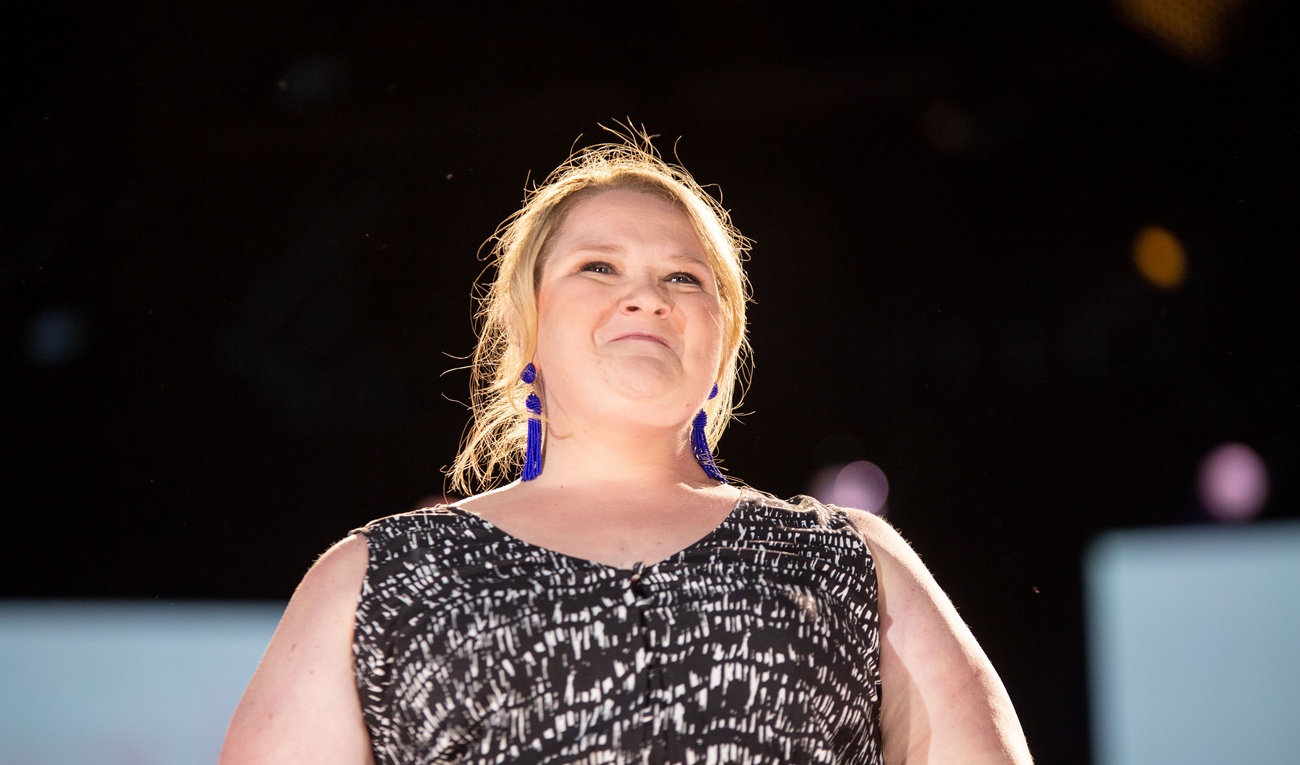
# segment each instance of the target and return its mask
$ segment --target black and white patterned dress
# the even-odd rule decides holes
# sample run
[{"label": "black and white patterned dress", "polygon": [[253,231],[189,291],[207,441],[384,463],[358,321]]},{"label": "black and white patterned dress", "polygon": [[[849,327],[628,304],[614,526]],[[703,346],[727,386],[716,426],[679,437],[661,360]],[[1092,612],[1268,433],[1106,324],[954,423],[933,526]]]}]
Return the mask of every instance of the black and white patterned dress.
[{"label": "black and white patterned dress", "polygon": [[843,511],[803,497],[789,503],[745,489],[732,513],[708,535],[656,565],[623,569],[579,559],[523,542],[456,506],[441,506],[377,520],[359,530],[368,540],[370,563],[358,605],[354,643],[355,669],[364,716],[379,765],[430,763],[750,763],[881,763],[877,586],[873,561],[860,533]]}]

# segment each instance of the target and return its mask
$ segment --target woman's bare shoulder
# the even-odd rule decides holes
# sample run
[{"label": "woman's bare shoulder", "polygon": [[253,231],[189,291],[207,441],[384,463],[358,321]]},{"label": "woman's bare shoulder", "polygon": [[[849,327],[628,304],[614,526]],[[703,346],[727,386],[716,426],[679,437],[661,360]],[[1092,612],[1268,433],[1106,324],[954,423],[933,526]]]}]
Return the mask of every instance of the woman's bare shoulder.
[{"label": "woman's bare shoulder", "polygon": [[331,546],[310,567],[297,587],[276,630],[273,640],[281,642],[290,637],[320,635],[319,630],[326,625],[337,625],[341,628],[345,625],[350,641],[351,623],[369,561],[369,552],[366,538],[362,534],[353,533]]},{"label": "woman's bare shoulder", "polygon": [[892,551],[899,546],[908,546],[897,529],[881,516],[864,510],[850,507],[839,507],[859,530],[867,541],[874,546],[878,545],[887,548]]},{"label": "woman's bare shoulder", "polygon": [[928,571],[909,543],[891,523],[877,514],[853,508],[841,508],[860,533],[872,554],[882,586],[886,581],[900,575],[907,580],[929,579]]},{"label": "woman's bare shoulder", "polygon": [[369,557],[367,542],[363,534],[353,532],[333,545],[320,555],[309,571],[308,576],[314,574],[323,577],[364,573]]},{"label": "woman's bare shoulder", "polygon": [[362,763],[370,761],[369,739],[363,724],[352,673],[352,636],[357,602],[369,560],[366,539],[354,534],[334,545],[315,562],[297,588],[229,727],[221,759],[222,765],[298,762],[329,763]]},{"label": "woman's bare shoulder", "polygon": [[949,599],[908,542],[887,520],[866,512],[849,510],[848,514],[862,532],[876,565],[881,619],[881,670],[883,689],[882,727],[885,735],[887,761],[947,762],[953,760],[1021,765],[1031,760],[1014,708],[994,668]]}]

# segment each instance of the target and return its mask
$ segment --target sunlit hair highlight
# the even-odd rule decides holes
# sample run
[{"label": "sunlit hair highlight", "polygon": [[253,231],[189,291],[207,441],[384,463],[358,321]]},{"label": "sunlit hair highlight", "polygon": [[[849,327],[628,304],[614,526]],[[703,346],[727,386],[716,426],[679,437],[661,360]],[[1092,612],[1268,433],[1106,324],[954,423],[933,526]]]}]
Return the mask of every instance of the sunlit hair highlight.
[{"label": "sunlit hair highlight", "polygon": [[519,377],[533,355],[537,344],[537,285],[549,244],[571,208],[582,199],[610,190],[640,191],[666,199],[686,215],[700,241],[716,279],[724,334],[717,397],[706,403],[708,443],[714,448],[739,404],[739,388],[748,383],[750,351],[746,331],[746,309],[751,295],[742,264],[750,244],[731,223],[729,213],[680,166],[663,160],[644,130],[610,131],[620,140],[581,148],[537,186],[526,190],[522,208],[506,219],[492,236],[488,267],[476,288],[478,342],[471,361],[471,408],[473,416],[456,459],[448,472],[451,492],[465,495],[491,488],[516,473],[523,460],[528,415],[523,404],[529,388]]}]

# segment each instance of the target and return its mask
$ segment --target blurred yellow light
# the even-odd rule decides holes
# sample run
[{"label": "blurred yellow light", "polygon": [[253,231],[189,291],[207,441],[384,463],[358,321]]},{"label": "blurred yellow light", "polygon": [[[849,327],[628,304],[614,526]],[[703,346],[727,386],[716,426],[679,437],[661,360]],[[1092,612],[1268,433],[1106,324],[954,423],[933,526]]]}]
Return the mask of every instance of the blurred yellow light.
[{"label": "blurred yellow light", "polygon": [[1154,285],[1164,289],[1177,289],[1183,282],[1186,275],[1186,256],[1182,244],[1169,230],[1160,226],[1152,225],[1143,228],[1136,237],[1133,246],[1133,253],[1136,266],[1141,275]]}]

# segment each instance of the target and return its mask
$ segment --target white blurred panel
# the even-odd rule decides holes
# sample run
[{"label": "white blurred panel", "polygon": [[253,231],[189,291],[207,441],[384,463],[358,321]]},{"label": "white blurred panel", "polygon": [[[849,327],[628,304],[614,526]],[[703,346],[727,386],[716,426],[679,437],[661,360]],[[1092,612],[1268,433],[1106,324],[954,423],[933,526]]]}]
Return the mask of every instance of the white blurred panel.
[{"label": "white blurred panel", "polygon": [[1294,765],[1300,762],[1300,523],[1269,522],[1241,527],[1205,527],[1111,532],[1095,541],[1085,561],[1094,762],[1098,765],[1191,765],[1236,762],[1258,765]]},{"label": "white blurred panel", "polygon": [[0,601],[0,763],[7,765],[201,765],[215,763],[225,728],[285,606],[275,603],[185,603]]}]

